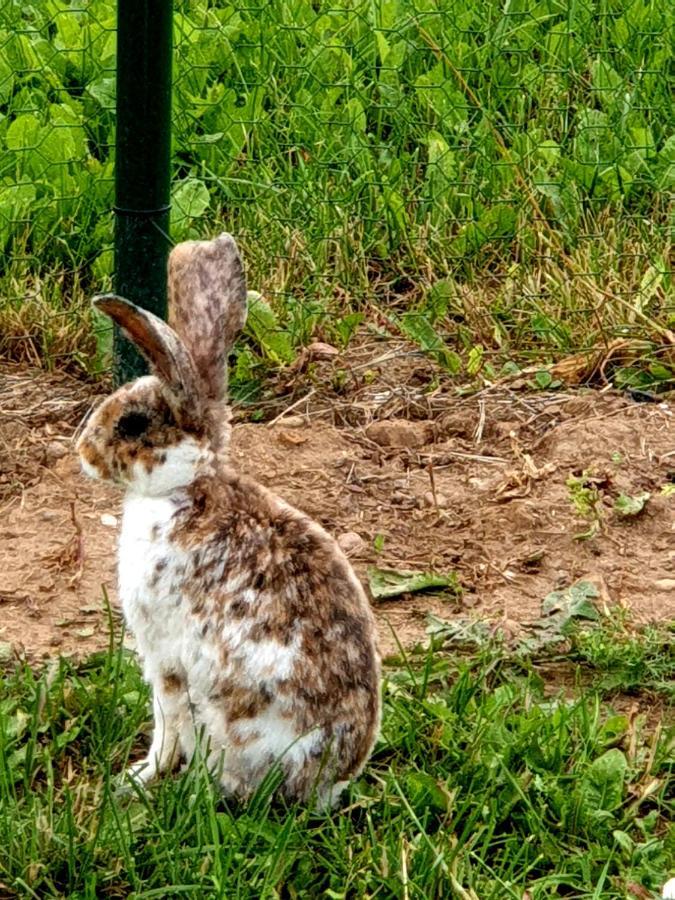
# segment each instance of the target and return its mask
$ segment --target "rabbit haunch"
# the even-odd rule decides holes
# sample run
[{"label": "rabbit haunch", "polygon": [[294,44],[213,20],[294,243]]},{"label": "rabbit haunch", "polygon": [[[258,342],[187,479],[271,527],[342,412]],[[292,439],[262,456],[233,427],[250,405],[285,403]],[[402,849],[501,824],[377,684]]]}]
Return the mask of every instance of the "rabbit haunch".
[{"label": "rabbit haunch", "polygon": [[236,244],[228,234],[213,241],[183,243],[172,251],[169,263],[170,320],[176,329],[118,296],[99,297],[98,307],[116,321],[149,361],[154,374],[121,388],[92,414],[77,445],[86,473],[126,487],[119,551],[120,596],[126,620],[136,637],[146,679],[152,684],[155,729],[148,755],[131,773],[144,782],[195,752],[197,736],[202,736],[208,761],[226,791],[245,798],[277,764],[285,794],[297,800],[315,795],[320,807],[332,804],[349,779],[362,769],[374,743],[380,719],[379,668],[374,619],[361,585],[335,541],[317,524],[256,483],[237,474],[226,462],[230,417],[225,401],[225,358],[246,318],[246,285]]}]

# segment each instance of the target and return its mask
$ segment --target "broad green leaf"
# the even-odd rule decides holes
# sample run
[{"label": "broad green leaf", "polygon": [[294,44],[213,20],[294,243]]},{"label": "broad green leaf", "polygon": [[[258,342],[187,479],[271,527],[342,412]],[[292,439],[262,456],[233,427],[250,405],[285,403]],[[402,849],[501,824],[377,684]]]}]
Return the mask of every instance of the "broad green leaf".
[{"label": "broad green leaf", "polygon": [[196,178],[189,178],[176,184],[172,194],[172,205],[174,216],[174,224],[178,224],[187,219],[200,218],[206,211],[210,204],[210,196],[206,185],[200,180]]},{"label": "broad green leaf", "polygon": [[558,143],[552,140],[542,140],[536,150],[548,167],[550,167],[558,163],[561,151]]},{"label": "broad green leaf", "polygon": [[597,595],[597,588],[591,582],[581,581],[563,590],[549,593],[542,602],[542,616],[526,627],[532,634],[520,642],[519,651],[529,653],[539,651],[560,644],[566,637],[577,620],[599,622],[600,616],[593,602]]},{"label": "broad green leaf", "polygon": [[351,312],[336,321],[334,326],[340,337],[342,345],[346,347],[352,337],[365,318],[365,314],[361,312]]},{"label": "broad green leaf", "polygon": [[650,492],[643,492],[633,496],[622,493],[616,498],[614,505],[614,509],[620,516],[628,518],[635,517],[644,511],[645,507],[651,496]]},{"label": "broad green leaf", "polygon": [[419,313],[404,313],[397,321],[402,333],[417,344],[453,374],[459,373],[461,367],[461,359],[454,351],[447,347],[432,325],[425,316]]},{"label": "broad green leaf", "polygon": [[384,34],[379,30],[375,31],[375,36],[380,62],[384,65],[390,52],[390,46]]},{"label": "broad green leaf", "polygon": [[667,138],[658,154],[656,167],[657,185],[659,190],[664,191],[675,190],[675,133]]},{"label": "broad green leaf", "polygon": [[366,130],[366,114],[362,104],[357,98],[353,98],[345,105],[345,110],[346,120],[353,133],[363,134]]},{"label": "broad green leaf", "polygon": [[467,372],[473,376],[477,375],[481,368],[483,363],[484,353],[484,349],[482,345],[474,345],[470,350],[467,363]]},{"label": "broad green leaf", "polygon": [[628,854],[632,854],[635,846],[634,842],[630,836],[625,831],[615,830],[612,833],[613,838],[622,850],[623,850]]},{"label": "broad green leaf", "polygon": [[[98,374],[109,369],[112,364],[113,356],[113,329],[109,318],[92,306],[91,314],[96,350],[93,360],[89,360],[89,366],[88,371],[93,374]],[[102,257],[109,262],[112,270],[113,254],[111,250],[103,252]]]},{"label": "broad green leaf", "polygon": [[580,792],[586,809],[590,814],[600,811],[612,812],[619,807],[623,799],[624,787],[624,782],[628,766],[624,753],[617,748],[613,748],[604,753],[593,762],[581,781]]},{"label": "broad green leaf", "polygon": [[[16,33],[2,36],[2,53],[17,74],[29,71],[39,71],[44,64],[36,52],[34,42],[24,33]],[[37,35],[33,31],[33,36]]]},{"label": "broad green leaf", "polygon": [[429,71],[419,76],[415,82],[416,95],[425,107],[434,113],[438,124],[442,123],[445,128],[462,126],[467,120],[467,99],[455,86],[450,74],[443,62],[439,62]]},{"label": "broad green leaf", "polygon": [[498,204],[484,211],[476,222],[470,222],[463,226],[456,238],[449,244],[452,255],[462,258],[469,257],[482,249],[485,245],[494,241],[503,241],[510,240],[515,234],[517,222],[517,214],[515,209],[507,204]]},{"label": "broad green leaf", "polygon": [[607,193],[610,199],[614,200],[618,200],[629,195],[631,191],[634,181],[632,174],[622,165],[617,164],[601,170],[599,173],[600,180],[607,189]]},{"label": "broad green leaf", "polygon": [[15,79],[13,70],[3,53],[0,53],[0,103],[5,104],[12,95],[14,89]]},{"label": "broad green leaf", "polygon": [[562,625],[575,618],[581,618],[598,621],[600,616],[592,600],[598,597],[597,588],[591,582],[581,581],[561,591],[554,591],[547,595],[542,604],[542,611],[547,617],[556,614],[562,614],[563,618]]},{"label": "broad green leaf", "polygon": [[428,310],[431,321],[443,317],[446,313],[451,301],[457,294],[457,287],[452,279],[442,279],[431,286],[425,297],[425,306]]},{"label": "broad green leaf", "polygon": [[405,593],[410,593],[432,589],[448,590],[455,595],[461,594],[461,588],[455,573],[442,574],[429,572],[401,571],[371,567],[368,572],[370,590],[375,599],[384,599],[399,596]]},{"label": "broad green leaf", "polygon": [[36,200],[36,188],[32,183],[23,182],[0,187],[0,221],[14,222],[25,217]]},{"label": "broad green leaf", "polygon": [[494,630],[487,622],[476,619],[454,618],[446,621],[434,615],[428,614],[426,631],[433,639],[437,646],[439,638],[446,644],[465,647],[485,647],[494,637]]},{"label": "broad green leaf", "polygon": [[406,204],[401,194],[388,185],[384,187],[383,194],[386,209],[389,214],[392,226],[392,232],[401,234],[405,233],[406,227]]},{"label": "broad green leaf", "polygon": [[115,79],[108,76],[102,75],[87,85],[87,92],[102,108],[113,110],[115,109],[116,85]]},{"label": "broad green leaf", "polygon": [[655,143],[652,131],[647,125],[641,126],[635,126],[628,129],[631,138],[632,148],[635,151],[641,156],[649,159],[655,155]]},{"label": "broad green leaf", "polygon": [[42,160],[44,170],[55,167],[50,171],[54,172],[60,167],[66,168],[69,163],[81,160],[84,154],[84,135],[81,129],[77,129],[67,125],[63,126],[53,122],[40,129],[40,144],[37,152]]},{"label": "broad green leaf", "polygon": [[82,53],[85,49],[88,38],[85,32],[83,33],[78,16],[74,15],[72,11],[66,10],[56,15],[53,20],[56,25],[57,33],[54,39],[54,45],[59,51],[68,53],[73,60],[77,59],[77,54]]},{"label": "broad green leaf", "polygon": [[12,122],[7,130],[5,139],[8,150],[23,150],[35,148],[39,144],[40,127],[40,123],[36,114],[31,113],[27,113],[19,116]]},{"label": "broad green leaf", "polygon": [[449,794],[440,787],[438,782],[432,775],[418,770],[407,775],[404,782],[405,790],[411,806],[420,812],[429,807],[442,811],[447,811],[450,798]]},{"label": "broad green leaf", "polygon": [[294,359],[295,353],[289,332],[281,327],[276,315],[269,304],[256,291],[248,291],[248,314],[246,326],[246,330],[253,334],[264,354],[276,363],[289,363]]},{"label": "broad green leaf", "polygon": [[36,187],[31,183],[22,182],[15,184],[0,187],[0,249],[4,248],[16,234],[23,230],[23,221],[29,219],[31,214],[35,211],[36,195]]},{"label": "broad green leaf", "polygon": [[597,58],[591,65],[591,79],[594,90],[602,106],[606,108],[611,108],[615,106],[618,99],[620,90],[623,85],[623,80],[613,67],[602,58]]}]

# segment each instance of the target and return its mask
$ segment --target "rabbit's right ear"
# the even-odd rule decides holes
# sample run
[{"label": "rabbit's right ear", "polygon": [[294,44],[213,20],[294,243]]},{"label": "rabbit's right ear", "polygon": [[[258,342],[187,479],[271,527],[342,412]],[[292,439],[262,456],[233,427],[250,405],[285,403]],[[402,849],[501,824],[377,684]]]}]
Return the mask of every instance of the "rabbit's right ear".
[{"label": "rabbit's right ear", "polygon": [[115,321],[125,335],[139,350],[168,390],[172,405],[182,424],[194,423],[199,421],[203,412],[203,405],[198,377],[191,355],[178,336],[162,319],[119,296],[112,294],[96,296],[93,300],[94,306]]},{"label": "rabbit's right ear", "polygon": [[211,241],[186,241],[175,246],[169,257],[169,322],[190,352],[202,384],[202,395],[206,401],[221,401],[225,396],[227,380],[226,359],[237,335],[244,325],[247,313],[246,281],[243,266],[236,243],[230,234],[222,234]]}]

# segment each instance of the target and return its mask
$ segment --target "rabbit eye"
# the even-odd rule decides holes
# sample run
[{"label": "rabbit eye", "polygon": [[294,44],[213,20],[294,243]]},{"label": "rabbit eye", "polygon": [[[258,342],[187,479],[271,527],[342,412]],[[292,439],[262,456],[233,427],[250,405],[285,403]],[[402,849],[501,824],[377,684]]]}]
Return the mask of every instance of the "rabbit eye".
[{"label": "rabbit eye", "polygon": [[150,422],[149,418],[146,414],[132,412],[122,416],[118,421],[116,429],[119,436],[123,438],[135,438],[141,436],[148,429]]}]

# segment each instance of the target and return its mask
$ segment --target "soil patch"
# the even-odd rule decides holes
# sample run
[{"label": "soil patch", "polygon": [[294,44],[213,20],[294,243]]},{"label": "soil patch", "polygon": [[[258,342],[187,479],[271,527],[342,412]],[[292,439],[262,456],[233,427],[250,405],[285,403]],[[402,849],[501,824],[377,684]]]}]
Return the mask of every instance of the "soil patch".
[{"label": "soil patch", "polygon": [[[500,387],[461,397],[450,383],[432,386],[438,375],[419,355],[400,348],[380,349],[363,364],[342,358],[327,360],[328,371],[314,371],[315,388],[277,398],[270,424],[237,423],[233,432],[233,462],[319,521],[342,541],[365,584],[369,566],[457,573],[463,596],[417,594],[375,604],[385,651],[424,640],[427,614],[482,618],[512,633],[539,617],[544,596],[581,578],[595,581],[606,606],[625,605],[636,623],[675,619],[675,498],[661,492],[675,477],[673,413],[668,403],[638,404],[613,393],[521,394]],[[68,378],[4,367],[0,379],[0,640],[33,659],[58,653],[82,655],[108,643],[108,619],[104,612],[104,594],[116,610],[115,549],[120,507],[119,493],[82,477],[71,447],[76,428],[104,389]],[[591,474],[599,494],[600,532],[591,540],[574,539],[588,527],[571,506],[568,477]],[[652,498],[635,518],[621,518],[612,507],[620,493],[632,496],[648,491]]]}]

